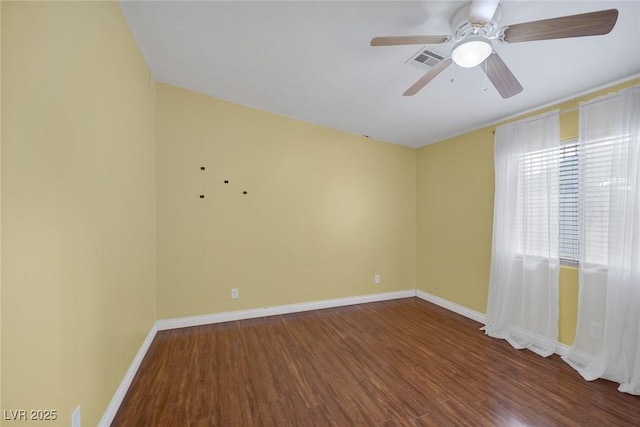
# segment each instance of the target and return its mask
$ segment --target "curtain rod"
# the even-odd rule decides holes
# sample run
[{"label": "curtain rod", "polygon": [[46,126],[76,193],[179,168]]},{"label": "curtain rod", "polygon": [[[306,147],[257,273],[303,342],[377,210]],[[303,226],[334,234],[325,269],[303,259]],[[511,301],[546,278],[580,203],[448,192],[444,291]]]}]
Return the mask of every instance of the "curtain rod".
[{"label": "curtain rod", "polygon": [[559,111],[559,115],[561,115],[578,110],[579,108],[579,106],[578,106],[567,109],[561,110]]},{"label": "curtain rod", "polygon": [[[618,96],[619,92],[613,92],[615,93],[610,93],[606,95],[603,95],[589,101],[586,101],[590,104],[597,103],[611,99],[613,97]],[[576,106],[571,108],[561,110],[560,109],[558,114],[561,115],[569,113],[577,110],[580,108],[580,104]],[[495,134],[495,130],[491,132],[493,133],[491,134]],[[543,114],[545,113],[541,113],[539,114]],[[554,110],[549,110],[552,111]]]},{"label": "curtain rod", "polygon": [[[537,106],[528,110],[518,112],[510,116],[501,118],[497,121],[491,123],[487,123],[485,127],[490,127],[516,119],[525,115],[538,112],[542,110],[549,109],[567,102],[576,101],[584,97],[591,97],[595,93],[600,91],[611,90],[614,86],[631,82],[632,80],[640,78],[640,73],[634,74],[598,87],[592,88],[586,91],[573,94],[573,95],[553,101],[547,104]],[[573,111],[573,108],[559,112],[561,114]],[[636,84],[629,87],[638,87],[640,84]],[[613,93],[609,93],[610,96],[620,91],[617,91]],[[604,95],[605,98],[608,95]]]}]

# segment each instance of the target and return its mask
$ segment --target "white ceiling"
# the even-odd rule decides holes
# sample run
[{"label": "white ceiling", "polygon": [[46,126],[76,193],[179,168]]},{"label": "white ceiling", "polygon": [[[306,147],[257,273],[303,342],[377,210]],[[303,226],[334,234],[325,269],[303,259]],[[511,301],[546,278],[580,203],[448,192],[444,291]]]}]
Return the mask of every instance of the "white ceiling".
[{"label": "white ceiling", "polygon": [[[502,99],[479,68],[465,69],[454,66],[444,71],[414,97],[405,97],[401,94],[425,73],[403,63],[423,46],[370,47],[369,42],[375,36],[430,34],[451,34],[450,19],[465,2],[443,1],[413,2],[387,1],[230,1],[149,1],[119,2],[144,56],[157,81],[166,83],[279,114],[401,145],[417,148],[493,123],[505,117],[640,74],[640,1],[502,1],[502,18],[498,25],[504,25],[613,8],[620,12],[617,24],[610,35],[512,44],[495,44],[495,48],[524,87],[523,92],[509,99]],[[449,55],[452,43],[430,46],[434,50]]]}]

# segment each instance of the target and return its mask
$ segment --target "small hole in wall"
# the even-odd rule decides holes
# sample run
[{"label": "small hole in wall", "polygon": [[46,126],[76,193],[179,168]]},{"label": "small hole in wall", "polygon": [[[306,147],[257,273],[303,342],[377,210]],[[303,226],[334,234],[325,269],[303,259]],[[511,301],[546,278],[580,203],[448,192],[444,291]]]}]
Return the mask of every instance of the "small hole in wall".
[{"label": "small hole in wall", "polygon": [[205,168],[206,167],[202,166],[201,165],[200,170],[205,170]]},{"label": "small hole in wall", "polygon": [[244,193],[245,195],[249,193],[247,191],[243,191],[243,195]]},{"label": "small hole in wall", "polygon": [[201,199],[205,198],[205,195],[201,195],[199,196]]},{"label": "small hole in wall", "polygon": [[228,180],[224,180],[224,183],[227,184],[230,182]]}]

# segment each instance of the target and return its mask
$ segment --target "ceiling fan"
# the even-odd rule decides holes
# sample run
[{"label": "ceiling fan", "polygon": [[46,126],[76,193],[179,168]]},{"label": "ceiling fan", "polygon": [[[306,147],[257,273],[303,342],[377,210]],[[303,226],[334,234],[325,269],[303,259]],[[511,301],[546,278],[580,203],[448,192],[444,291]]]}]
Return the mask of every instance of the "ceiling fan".
[{"label": "ceiling fan", "polygon": [[618,18],[618,10],[612,9],[515,24],[498,28],[497,24],[501,16],[501,8],[498,0],[472,0],[471,3],[461,8],[452,19],[453,35],[432,35],[376,37],[371,40],[371,46],[390,46],[399,45],[455,43],[450,56],[443,59],[434,66],[421,78],[402,94],[406,96],[413,96],[452,63],[467,68],[481,65],[488,78],[503,98],[509,98],[521,92],[524,88],[493,48],[493,40],[502,43],[513,43],[608,34],[613,28]]}]

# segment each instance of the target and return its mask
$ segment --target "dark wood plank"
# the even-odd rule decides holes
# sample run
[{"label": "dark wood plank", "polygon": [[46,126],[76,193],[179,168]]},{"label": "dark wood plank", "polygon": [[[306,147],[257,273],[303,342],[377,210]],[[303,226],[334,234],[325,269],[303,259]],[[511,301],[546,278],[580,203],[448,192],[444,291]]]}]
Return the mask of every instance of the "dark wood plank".
[{"label": "dark wood plank", "polygon": [[636,424],[640,418],[640,398],[618,392],[616,384],[602,380],[586,382],[557,356],[542,358],[530,352],[514,350],[504,341],[488,338],[479,330],[480,324],[418,299],[397,300],[158,332],[112,425],[117,426],[189,426],[194,427],[259,426],[457,426],[538,425],[542,426],[589,425],[626,426]]}]

